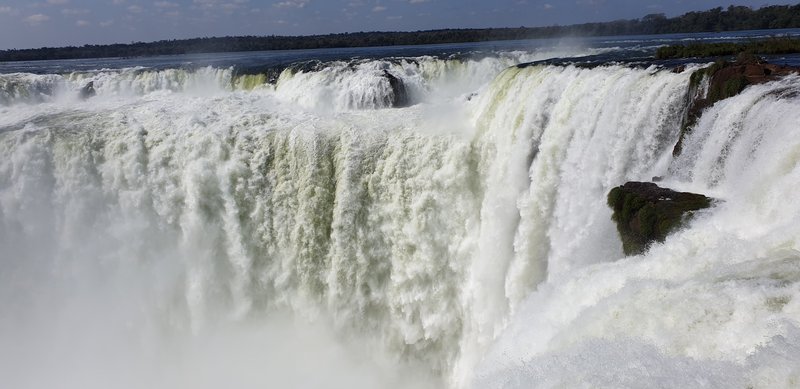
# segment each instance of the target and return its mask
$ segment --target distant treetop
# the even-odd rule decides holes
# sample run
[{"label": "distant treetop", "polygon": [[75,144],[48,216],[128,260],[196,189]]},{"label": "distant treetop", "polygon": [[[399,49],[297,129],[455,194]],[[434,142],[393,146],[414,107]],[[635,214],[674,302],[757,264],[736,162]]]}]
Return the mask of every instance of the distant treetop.
[{"label": "distant treetop", "polygon": [[712,32],[765,29],[800,28],[800,4],[791,6],[766,6],[756,10],[743,6],[718,7],[707,11],[687,13],[678,17],[668,18],[663,14],[650,14],[638,19],[564,26],[475,29],[450,29],[408,32],[362,32],[307,36],[251,36],[198,38],[178,40],[164,40],[150,43],[136,42],[125,44],[70,46],[58,48],[16,49],[0,51],[0,61],[11,61],[150,56],[201,53],[279,50],[433,44],[543,38],[570,36],[596,36]]}]

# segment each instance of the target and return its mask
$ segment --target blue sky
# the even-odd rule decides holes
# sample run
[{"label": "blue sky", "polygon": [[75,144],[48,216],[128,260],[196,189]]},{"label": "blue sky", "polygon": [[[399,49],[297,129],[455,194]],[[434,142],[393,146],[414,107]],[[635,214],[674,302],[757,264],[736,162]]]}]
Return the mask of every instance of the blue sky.
[{"label": "blue sky", "polygon": [[342,32],[385,30],[412,30],[449,28],[537,26],[637,18],[649,13],[664,13],[671,16],[694,10],[704,10],[719,6],[744,5],[756,8],[771,4],[785,4],[793,2],[766,2],[762,0],[531,0],[227,0],[43,0],[35,2],[19,0],[0,0],[0,49],[141,41],[208,36],[243,35],[301,35]]}]

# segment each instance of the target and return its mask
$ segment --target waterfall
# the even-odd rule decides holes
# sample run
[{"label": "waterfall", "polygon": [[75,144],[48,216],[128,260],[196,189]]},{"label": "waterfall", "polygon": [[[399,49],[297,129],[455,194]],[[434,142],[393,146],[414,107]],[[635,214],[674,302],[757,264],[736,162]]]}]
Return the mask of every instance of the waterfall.
[{"label": "waterfall", "polygon": [[[797,208],[792,191],[797,180],[797,77],[754,86],[706,111],[684,143],[684,153],[672,156],[687,105],[691,67],[683,72],[616,65],[587,68],[543,65],[511,67],[502,59],[462,62],[423,58],[412,60],[337,62],[312,70],[285,69],[274,85],[262,76],[236,76],[233,69],[102,71],[45,78],[53,84],[78,86],[92,79],[99,96],[86,100],[1,101],[0,136],[0,263],[0,343],[12,346],[0,352],[0,362],[16,368],[10,382],[23,382],[38,351],[52,356],[36,366],[65,381],[100,387],[108,377],[83,378],[78,374],[98,362],[130,378],[131,387],[187,385],[169,369],[205,370],[217,353],[236,354],[234,371],[243,382],[260,367],[248,365],[246,355],[280,365],[280,353],[315,356],[320,373],[329,365],[362,372],[363,381],[330,379],[332,387],[386,386],[516,387],[622,383],[641,384],[662,376],[674,377],[674,385],[693,386],[702,376],[715,386],[771,387],[798,375],[788,361],[797,338]],[[641,256],[624,258],[605,198],[610,189],[629,180],[647,180],[662,175],[669,186],[708,194],[722,201],[685,228]],[[342,357],[336,347],[310,348],[290,327],[300,326],[322,345],[343,341],[363,346],[366,360],[421,373],[425,382],[409,382],[389,373],[364,374],[364,362]],[[383,72],[399,77],[410,90],[411,107],[389,108],[384,97],[392,92]],[[87,348],[80,359],[64,362],[82,343],[95,337],[108,345]],[[240,335],[268,327],[268,340]],[[245,346],[265,345],[264,356]],[[619,381],[602,381],[608,369]]]}]

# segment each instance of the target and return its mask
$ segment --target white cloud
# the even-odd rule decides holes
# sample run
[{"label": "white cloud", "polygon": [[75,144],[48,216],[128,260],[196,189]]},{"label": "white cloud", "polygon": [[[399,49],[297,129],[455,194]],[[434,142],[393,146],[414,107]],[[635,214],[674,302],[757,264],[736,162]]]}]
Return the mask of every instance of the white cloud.
[{"label": "white cloud", "polygon": [[88,14],[91,12],[87,9],[76,9],[66,8],[61,10],[61,14],[69,16],[82,15]]},{"label": "white cloud", "polygon": [[399,16],[400,15],[396,16],[387,16],[386,19],[389,20],[399,20],[403,19],[403,16]]},{"label": "white cloud", "polygon": [[76,22],[76,26],[81,27],[86,27],[90,25],[90,24],[88,21],[84,20],[79,20],[77,21]]},{"label": "white cloud", "polygon": [[10,14],[13,10],[11,7],[7,6],[0,6],[0,14]]},{"label": "white cloud", "polygon": [[50,20],[50,17],[46,15],[42,14],[33,14],[23,19],[24,22],[30,25],[38,25],[42,23]]},{"label": "white cloud", "polygon": [[115,5],[119,5],[124,4],[126,0],[114,0],[111,2]]},{"label": "white cloud", "polygon": [[[241,9],[250,0],[193,0],[192,3],[196,5],[189,7],[192,9],[198,9],[208,11],[214,9],[221,9],[227,12],[231,12],[238,9]],[[308,0],[302,0],[302,2],[308,2]],[[297,2],[298,0],[293,1]]]},{"label": "white cloud", "polygon": [[409,3],[412,4],[416,4],[428,2],[430,0],[409,0]]},{"label": "white cloud", "polygon": [[128,7],[127,6],[127,10],[132,13],[140,13],[144,10],[143,9],[141,6],[137,5],[132,5]]},{"label": "white cloud", "polygon": [[63,5],[69,3],[69,0],[48,0],[46,1],[48,4],[55,5]]},{"label": "white cloud", "polygon": [[606,4],[606,0],[579,0],[575,2],[579,5],[600,6]]},{"label": "white cloud", "polygon": [[228,12],[232,12],[240,8],[242,6],[236,3],[224,3],[219,6],[225,11]]},{"label": "white cloud", "polygon": [[113,25],[114,24],[114,20],[106,20],[108,21],[103,21],[98,24],[102,27],[108,27]]},{"label": "white cloud", "polygon": [[547,3],[546,2],[543,6],[544,9],[547,10],[553,9],[555,7],[551,4]]},{"label": "white cloud", "polygon": [[309,0],[285,0],[287,1],[282,1],[274,4],[275,7],[282,8],[303,8],[311,1]]},{"label": "white cloud", "polygon": [[387,7],[383,6],[375,6],[372,10],[372,12],[382,12],[387,10]]},{"label": "white cloud", "polygon": [[164,9],[165,8],[175,8],[179,6],[178,4],[173,2],[167,1],[156,1],[153,3],[155,7]]}]

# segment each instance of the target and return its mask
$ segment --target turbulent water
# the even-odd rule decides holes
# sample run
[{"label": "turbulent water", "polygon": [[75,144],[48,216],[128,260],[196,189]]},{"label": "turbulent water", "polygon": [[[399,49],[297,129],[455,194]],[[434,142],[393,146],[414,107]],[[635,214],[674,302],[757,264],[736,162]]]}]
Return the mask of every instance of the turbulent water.
[{"label": "turbulent water", "polygon": [[[795,387],[800,384],[800,206],[794,193],[800,178],[800,78],[793,76],[750,88],[704,111],[678,157],[672,155],[689,99],[689,77],[699,64],[679,73],[661,67],[512,65],[552,57],[553,53],[511,52],[471,60],[430,57],[347,60],[290,66],[275,73],[240,74],[235,68],[113,69],[55,74],[0,74],[0,371],[0,385],[17,388],[86,387],[398,387],[508,388],[525,387]],[[687,227],[639,256],[625,258],[604,197],[615,185],[662,175],[665,186],[707,194],[719,200]],[[397,93],[386,73],[401,80],[408,95],[408,107],[392,108]],[[77,92],[91,80],[98,95],[82,100]]]}]

